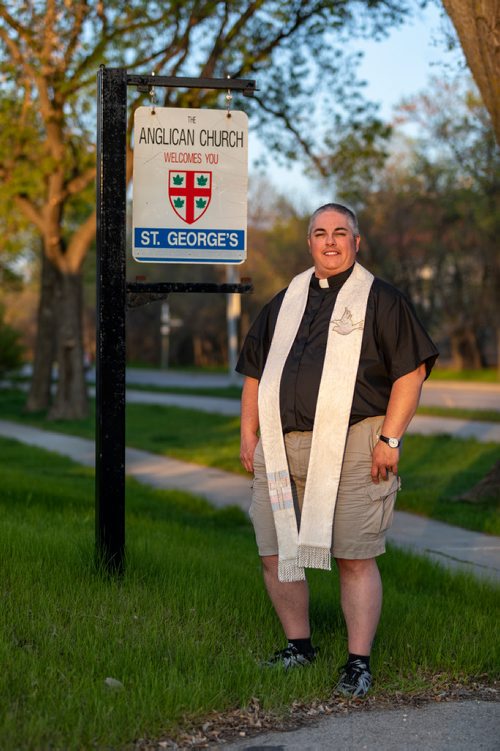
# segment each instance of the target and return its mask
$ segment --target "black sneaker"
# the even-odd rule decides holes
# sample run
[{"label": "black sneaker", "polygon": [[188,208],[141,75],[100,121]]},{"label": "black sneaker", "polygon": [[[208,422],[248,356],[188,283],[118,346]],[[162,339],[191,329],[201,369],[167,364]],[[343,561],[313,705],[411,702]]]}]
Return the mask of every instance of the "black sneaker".
[{"label": "black sneaker", "polygon": [[308,666],[315,660],[317,652],[317,648],[313,648],[313,651],[306,654],[300,652],[295,645],[289,643],[285,649],[275,652],[273,656],[261,664],[266,667],[273,667],[281,665],[287,670],[291,668]]},{"label": "black sneaker", "polygon": [[357,659],[352,662],[345,665],[342,669],[339,682],[336,687],[337,691],[345,696],[362,697],[368,693],[372,683],[372,676],[366,664],[361,659]]}]

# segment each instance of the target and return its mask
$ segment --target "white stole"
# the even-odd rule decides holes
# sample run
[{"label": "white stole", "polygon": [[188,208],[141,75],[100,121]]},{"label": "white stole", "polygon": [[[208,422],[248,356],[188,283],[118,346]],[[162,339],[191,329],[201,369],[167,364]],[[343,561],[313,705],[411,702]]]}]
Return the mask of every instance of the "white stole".
[{"label": "white stole", "polygon": [[371,273],[356,263],[351,274],[339,291],[330,321],[324,362],[315,415],[310,457],[299,534],[295,513],[280,414],[280,384],[283,368],[299,328],[306,306],[313,267],[293,278],[282,302],[266,364],[259,386],[259,421],[269,489],[279,546],[279,566],[278,573],[280,581],[297,581],[305,578],[304,567],[331,569],[331,544],[334,513],[359,362],[368,295],[374,278]]}]

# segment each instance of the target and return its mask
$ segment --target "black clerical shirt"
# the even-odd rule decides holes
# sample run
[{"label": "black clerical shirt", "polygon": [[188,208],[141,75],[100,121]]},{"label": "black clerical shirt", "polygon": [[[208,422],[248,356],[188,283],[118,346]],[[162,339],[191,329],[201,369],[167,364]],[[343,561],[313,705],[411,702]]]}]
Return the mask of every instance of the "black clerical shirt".
[{"label": "black clerical shirt", "polygon": [[[369,294],[358,370],[350,420],[351,425],[367,417],[385,414],[393,382],[425,362],[428,376],[438,355],[438,351],[419,321],[410,303],[398,290],[382,280],[375,278]],[[280,410],[284,432],[312,430],[328,335],[329,325],[338,292],[352,271],[352,267],[346,271],[328,278],[328,288],[322,288],[317,278],[312,274],[307,303],[298,331],[284,367],[280,387]],[[282,290],[263,309],[249,330],[235,370],[247,376],[260,379],[264,368],[279,312],[286,290]]]}]

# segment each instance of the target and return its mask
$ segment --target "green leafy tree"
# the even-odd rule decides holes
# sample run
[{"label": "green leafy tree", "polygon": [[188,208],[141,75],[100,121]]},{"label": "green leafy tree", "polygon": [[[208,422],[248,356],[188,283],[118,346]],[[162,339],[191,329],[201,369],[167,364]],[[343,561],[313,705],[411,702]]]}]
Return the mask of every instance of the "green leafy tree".
[{"label": "green leafy tree", "polygon": [[362,213],[362,226],[366,234],[367,249],[380,274],[390,279],[406,291],[418,306],[422,316],[435,333],[450,340],[453,359],[457,368],[477,368],[484,364],[483,343],[494,341],[500,315],[498,291],[500,283],[500,255],[497,238],[500,231],[500,156],[487,112],[469,80],[435,81],[425,93],[405,102],[400,109],[401,119],[419,124],[420,137],[408,145],[406,153],[395,153],[378,179],[378,188],[368,195]]},{"label": "green leafy tree", "polygon": [[[95,215],[92,206],[95,174],[94,113],[96,70],[101,63],[169,75],[257,77],[260,91],[254,102],[247,103],[254,122],[271,148],[288,158],[304,156],[319,165],[324,152],[326,127],[336,110],[336,124],[347,132],[352,122],[360,123],[353,106],[359,99],[350,62],[344,51],[350,35],[380,35],[403,18],[413,4],[410,0],[292,0],[286,3],[276,0],[157,2],[142,0],[109,0],[92,3],[85,0],[19,0],[15,4],[0,2],[0,74],[4,83],[0,97],[0,210],[20,213],[38,231],[43,247],[41,295],[34,372],[27,408],[38,409],[48,406],[51,363],[56,358],[59,375],[57,393],[49,415],[55,418],[77,418],[88,410],[83,369],[82,320],[82,265],[95,236]],[[218,103],[217,93],[201,90],[180,91],[166,90],[163,103],[168,106],[210,107]],[[131,111],[141,102],[137,94],[130,92]],[[127,175],[131,176],[132,162],[129,148]],[[335,108],[342,91],[341,108]]]},{"label": "green leafy tree", "polygon": [[[443,0],[443,5],[456,30],[469,67],[492,122],[497,144],[500,145],[500,63],[499,46],[500,0]],[[464,499],[474,501],[487,497],[500,498],[500,460],[490,472]],[[500,279],[497,242],[497,253],[492,263],[492,276],[487,275],[486,285],[489,289],[494,284],[494,294],[498,300],[498,283]],[[500,374],[500,333],[498,303],[495,308],[497,327],[497,354],[498,368]],[[491,214],[489,214],[487,233],[490,237],[493,229]],[[493,199],[490,193],[483,196],[488,205]],[[498,218],[498,181],[496,194]]]},{"label": "green leafy tree", "polygon": [[[454,364],[459,369],[481,367],[484,363],[484,343],[494,344],[496,326],[497,330],[497,356],[500,362],[500,301],[498,295],[500,283],[500,253],[497,240],[500,229],[500,157],[488,114],[470,80],[458,79],[452,82],[434,81],[426,92],[405,102],[401,108],[400,119],[418,124],[420,137],[405,145],[395,150],[358,205],[362,235],[361,256],[377,274],[393,282],[407,293],[419,310],[420,315],[437,339],[450,341]],[[500,461],[479,484],[464,495],[463,499],[471,502],[500,497]]]}]

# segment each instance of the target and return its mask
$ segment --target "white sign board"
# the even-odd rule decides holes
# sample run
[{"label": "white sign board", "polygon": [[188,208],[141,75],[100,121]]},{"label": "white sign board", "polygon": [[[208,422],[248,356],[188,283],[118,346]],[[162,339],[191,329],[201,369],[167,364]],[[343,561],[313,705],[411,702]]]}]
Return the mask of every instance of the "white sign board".
[{"label": "white sign board", "polygon": [[248,118],[244,112],[219,110],[207,110],[180,108],[140,107],[135,112],[134,127],[133,204],[133,258],[140,262],[207,263],[234,264],[242,263],[246,257],[248,158]]}]

